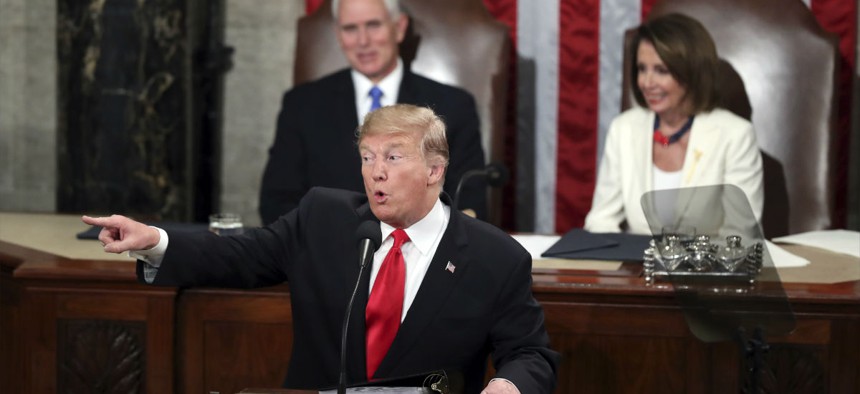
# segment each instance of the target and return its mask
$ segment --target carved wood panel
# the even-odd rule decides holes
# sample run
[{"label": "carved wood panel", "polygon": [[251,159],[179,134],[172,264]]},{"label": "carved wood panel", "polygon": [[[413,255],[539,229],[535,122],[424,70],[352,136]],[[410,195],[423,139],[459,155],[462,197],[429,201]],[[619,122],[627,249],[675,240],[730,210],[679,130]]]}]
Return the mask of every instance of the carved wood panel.
[{"label": "carved wood panel", "polygon": [[58,364],[57,373],[58,391],[62,393],[79,393],[86,394],[93,393],[118,394],[141,393],[145,392],[144,379],[146,360],[146,322],[96,320],[72,320],[60,319],[57,323],[57,358]]}]

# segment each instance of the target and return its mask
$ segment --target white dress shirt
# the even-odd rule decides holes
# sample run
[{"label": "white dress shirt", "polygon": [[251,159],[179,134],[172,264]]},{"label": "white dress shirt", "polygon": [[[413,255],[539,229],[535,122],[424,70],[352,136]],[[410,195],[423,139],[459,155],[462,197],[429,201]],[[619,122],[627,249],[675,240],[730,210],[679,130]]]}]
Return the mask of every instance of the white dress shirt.
[{"label": "white dress shirt", "polygon": [[[372,102],[369,92],[374,85],[368,78],[359,72],[353,69],[351,73],[355,94],[355,100],[358,119],[358,123],[362,124],[365,116],[369,112]],[[403,76],[403,65],[402,60],[398,58],[396,68],[376,85],[383,93],[380,102],[382,106],[388,106],[397,103],[399,89]]]},{"label": "white dress shirt", "polygon": [[[401,323],[405,317],[414,299],[438,247],[441,239],[447,227],[450,217],[450,208],[438,199],[429,213],[419,221],[404,230],[409,237],[409,241],[403,244],[401,248],[406,268],[406,275]],[[396,228],[384,223],[380,223],[383,242],[374,255],[369,288],[372,292],[374,283],[384,259],[393,245],[395,239],[390,235]]]}]

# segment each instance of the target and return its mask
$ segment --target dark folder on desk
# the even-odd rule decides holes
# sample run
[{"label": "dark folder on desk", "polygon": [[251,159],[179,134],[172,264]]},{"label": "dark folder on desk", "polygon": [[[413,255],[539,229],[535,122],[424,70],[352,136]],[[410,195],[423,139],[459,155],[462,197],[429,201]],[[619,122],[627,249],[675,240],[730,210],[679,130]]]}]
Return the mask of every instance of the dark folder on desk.
[{"label": "dark folder on desk", "polygon": [[541,255],[542,257],[591,260],[626,261],[642,261],[644,250],[648,247],[651,236],[620,233],[592,233],[580,228],[569,231]]}]

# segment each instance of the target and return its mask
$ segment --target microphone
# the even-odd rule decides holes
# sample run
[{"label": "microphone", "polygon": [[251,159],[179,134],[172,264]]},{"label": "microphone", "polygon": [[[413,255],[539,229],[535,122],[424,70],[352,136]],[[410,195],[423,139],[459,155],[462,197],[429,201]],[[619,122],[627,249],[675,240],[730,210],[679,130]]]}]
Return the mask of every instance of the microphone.
[{"label": "microphone", "polygon": [[371,220],[367,220],[360,224],[356,232],[360,254],[359,259],[359,263],[360,271],[347,306],[343,323],[341,343],[341,354],[339,380],[337,388],[337,394],[345,394],[346,390],[346,354],[347,334],[350,317],[351,312],[363,273],[368,261],[372,261],[373,254],[379,247],[381,243],[381,231],[380,224]]},{"label": "microphone", "polygon": [[494,187],[501,187],[509,180],[509,171],[502,163],[490,163],[481,169],[474,169],[465,172],[458,182],[454,197],[453,206],[457,210],[459,207],[460,194],[464,184],[471,178],[481,176],[485,178],[488,185]]},{"label": "microphone", "polygon": [[358,239],[360,254],[360,268],[364,268],[375,252],[380,247],[381,241],[381,233],[380,224],[371,220],[367,220],[359,226],[356,232],[356,239]]}]

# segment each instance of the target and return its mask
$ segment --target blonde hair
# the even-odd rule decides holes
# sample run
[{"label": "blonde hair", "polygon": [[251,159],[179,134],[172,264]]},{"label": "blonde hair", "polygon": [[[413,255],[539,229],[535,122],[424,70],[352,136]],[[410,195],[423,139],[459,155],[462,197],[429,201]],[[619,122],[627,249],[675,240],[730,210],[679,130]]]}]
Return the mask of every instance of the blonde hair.
[{"label": "blonde hair", "polygon": [[449,162],[449,149],[447,141],[445,125],[441,118],[429,108],[406,104],[394,104],[396,105],[382,107],[367,114],[362,125],[357,129],[357,140],[358,146],[366,136],[388,134],[403,134],[415,138],[419,143],[419,148],[426,162],[441,165],[446,168]]}]

